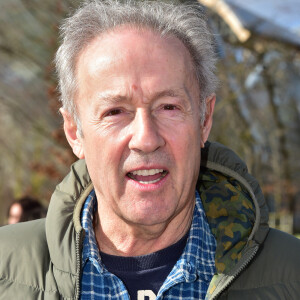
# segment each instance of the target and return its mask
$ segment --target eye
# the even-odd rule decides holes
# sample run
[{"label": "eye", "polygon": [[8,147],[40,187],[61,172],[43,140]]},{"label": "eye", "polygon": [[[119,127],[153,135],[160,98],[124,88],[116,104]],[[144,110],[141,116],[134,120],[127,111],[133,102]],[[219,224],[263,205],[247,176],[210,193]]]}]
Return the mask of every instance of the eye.
[{"label": "eye", "polygon": [[113,109],[109,111],[104,115],[107,116],[114,116],[122,113],[122,110],[120,109]]},{"label": "eye", "polygon": [[163,106],[163,109],[166,110],[175,110],[178,108],[174,105],[170,104],[167,104]]}]

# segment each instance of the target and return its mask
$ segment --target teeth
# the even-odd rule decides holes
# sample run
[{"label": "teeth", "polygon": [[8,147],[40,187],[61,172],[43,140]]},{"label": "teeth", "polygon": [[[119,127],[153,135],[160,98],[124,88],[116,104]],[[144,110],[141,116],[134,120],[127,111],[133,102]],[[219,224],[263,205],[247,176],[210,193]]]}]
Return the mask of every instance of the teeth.
[{"label": "teeth", "polygon": [[[165,170],[161,169],[152,169],[148,170],[139,170],[132,172],[133,175],[146,176],[154,175],[160,173],[161,173]],[[153,181],[155,182],[158,180]],[[150,183],[152,183],[151,181]]]},{"label": "teeth", "polygon": [[161,178],[151,181],[139,181],[139,183],[146,184],[150,184],[158,182],[160,179]]}]

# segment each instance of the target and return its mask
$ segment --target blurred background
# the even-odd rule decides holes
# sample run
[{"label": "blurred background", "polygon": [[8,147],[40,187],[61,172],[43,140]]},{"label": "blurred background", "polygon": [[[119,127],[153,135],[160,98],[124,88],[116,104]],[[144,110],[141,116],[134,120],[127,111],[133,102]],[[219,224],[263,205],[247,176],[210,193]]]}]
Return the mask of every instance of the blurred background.
[{"label": "blurred background", "polygon": [[[220,79],[213,131],[210,139],[221,142],[236,151],[247,164],[251,173],[257,178],[260,183],[270,210],[270,225],[295,234],[300,234],[300,162],[299,158],[300,130],[300,0],[198,0],[207,12],[211,29],[217,41],[216,50],[219,56],[218,75]],[[62,120],[58,113],[59,106],[53,62],[53,57],[58,45],[58,27],[62,19],[82,2],[77,0],[0,0],[0,7],[0,226],[7,222],[7,210],[13,201],[26,195],[37,199],[46,208],[54,188],[67,173],[71,163],[76,160],[66,142],[62,129]]]}]

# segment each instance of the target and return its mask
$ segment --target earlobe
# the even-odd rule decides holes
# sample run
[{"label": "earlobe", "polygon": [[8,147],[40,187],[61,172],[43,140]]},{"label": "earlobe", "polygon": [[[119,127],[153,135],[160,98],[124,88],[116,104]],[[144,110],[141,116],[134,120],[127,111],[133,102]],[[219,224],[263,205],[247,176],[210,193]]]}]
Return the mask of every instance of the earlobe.
[{"label": "earlobe", "polygon": [[205,120],[202,126],[201,133],[202,137],[201,138],[201,147],[204,148],[204,145],[206,141],[207,141],[212,127],[213,119],[213,115],[216,98],[216,96],[217,95],[213,94],[206,99],[206,113]]},{"label": "earlobe", "polygon": [[64,131],[67,139],[72,149],[74,154],[80,159],[84,159],[84,154],[82,142],[82,138],[79,133],[76,122],[75,122],[73,117],[71,116],[69,112],[61,108],[60,111],[63,117],[64,121]]}]

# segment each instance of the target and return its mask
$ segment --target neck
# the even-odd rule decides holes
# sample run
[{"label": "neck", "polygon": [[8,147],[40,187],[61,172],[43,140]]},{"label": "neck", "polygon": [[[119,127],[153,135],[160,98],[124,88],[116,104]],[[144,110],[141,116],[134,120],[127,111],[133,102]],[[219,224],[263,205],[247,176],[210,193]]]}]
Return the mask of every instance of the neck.
[{"label": "neck", "polygon": [[108,214],[103,214],[99,210],[94,223],[94,229],[99,249],[103,252],[111,255],[124,256],[137,256],[149,254],[160,250],[166,248],[180,240],[189,230],[192,220],[195,201],[191,201],[190,205],[185,210],[166,222],[154,225],[141,225],[131,224],[123,220],[114,221],[114,218],[108,218]]}]

